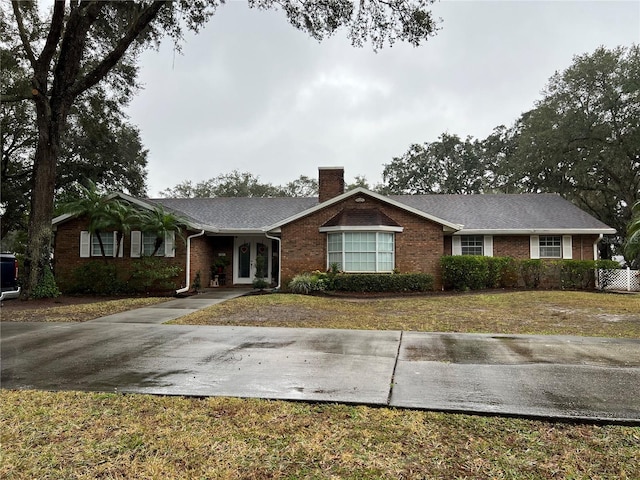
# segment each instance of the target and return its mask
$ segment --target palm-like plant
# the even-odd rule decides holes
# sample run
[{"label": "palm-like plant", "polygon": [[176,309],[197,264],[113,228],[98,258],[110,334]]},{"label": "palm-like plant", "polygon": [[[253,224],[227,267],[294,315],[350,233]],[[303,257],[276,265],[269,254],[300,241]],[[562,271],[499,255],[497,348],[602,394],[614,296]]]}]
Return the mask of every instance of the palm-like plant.
[{"label": "palm-like plant", "polygon": [[108,205],[106,213],[110,222],[110,226],[116,233],[116,240],[115,251],[119,253],[124,236],[130,233],[132,229],[138,226],[141,222],[141,215],[139,211],[135,209],[128,203],[118,200],[112,200]]},{"label": "palm-like plant", "polygon": [[109,206],[110,198],[106,195],[99,192],[95,183],[89,180],[89,187],[80,186],[80,191],[81,195],[78,199],[65,203],[62,208],[65,213],[81,216],[87,216],[89,220],[88,230],[91,235],[97,236],[102,256],[105,257],[105,248],[100,233],[111,227],[112,223],[109,212],[111,207]]},{"label": "palm-like plant", "polygon": [[640,263],[640,201],[635,203],[632,209],[632,219],[627,228],[627,237],[625,243],[625,258],[633,264]]},{"label": "palm-like plant", "polygon": [[154,249],[151,256],[155,256],[163,242],[167,233],[174,232],[180,238],[184,240],[182,232],[182,227],[186,224],[185,220],[166,210],[160,204],[153,209],[142,213],[140,217],[140,227],[142,231],[155,236]]}]

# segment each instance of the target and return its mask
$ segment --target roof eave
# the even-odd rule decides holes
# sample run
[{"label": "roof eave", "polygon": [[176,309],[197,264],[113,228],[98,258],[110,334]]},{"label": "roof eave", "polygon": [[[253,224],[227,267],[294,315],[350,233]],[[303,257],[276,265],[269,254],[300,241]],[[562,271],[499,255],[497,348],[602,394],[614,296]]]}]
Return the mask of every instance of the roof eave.
[{"label": "roof eave", "polygon": [[535,228],[533,229],[463,229],[454,233],[454,235],[477,235],[481,234],[492,235],[520,235],[553,234],[569,234],[578,235],[582,234],[586,235],[593,234],[615,234],[616,230],[612,228]]},{"label": "roof eave", "polygon": [[[108,195],[109,200],[117,197],[147,210],[153,210],[155,207],[155,203],[150,203],[145,201],[121,192],[115,192]],[[188,229],[201,231],[204,230],[209,233],[217,233],[218,229],[214,226],[200,224],[186,220],[185,225]],[[52,221],[52,225],[54,229],[60,224],[77,217],[77,215],[68,213],[55,217]]]}]

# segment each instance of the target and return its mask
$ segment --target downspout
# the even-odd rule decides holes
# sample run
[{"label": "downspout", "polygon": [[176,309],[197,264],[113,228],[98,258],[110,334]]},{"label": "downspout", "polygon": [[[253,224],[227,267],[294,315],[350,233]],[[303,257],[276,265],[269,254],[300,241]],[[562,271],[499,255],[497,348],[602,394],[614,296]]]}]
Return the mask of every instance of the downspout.
[{"label": "downspout", "polygon": [[[599,234],[598,238],[596,240],[593,245],[593,257],[595,261],[599,261],[599,250],[598,245],[601,240],[602,240],[603,236],[603,234]],[[594,271],[595,285],[597,289],[601,289],[599,274],[597,266],[596,267]]]},{"label": "downspout", "polygon": [[278,241],[278,282],[276,287],[276,291],[281,289],[281,269],[282,265],[281,264],[282,260],[281,255],[281,238],[276,237],[272,236],[265,232],[265,236],[270,239]]},{"label": "downspout", "polygon": [[594,260],[599,260],[599,250],[598,245],[601,241],[603,238],[603,234],[599,234],[599,235],[595,242],[594,243],[593,247],[594,251],[593,253],[594,255]]},{"label": "downspout", "polygon": [[189,290],[190,274],[190,247],[191,239],[197,237],[204,235],[205,231],[204,228],[201,232],[187,237],[186,244],[186,286],[175,291],[176,294],[181,294],[186,292]]}]

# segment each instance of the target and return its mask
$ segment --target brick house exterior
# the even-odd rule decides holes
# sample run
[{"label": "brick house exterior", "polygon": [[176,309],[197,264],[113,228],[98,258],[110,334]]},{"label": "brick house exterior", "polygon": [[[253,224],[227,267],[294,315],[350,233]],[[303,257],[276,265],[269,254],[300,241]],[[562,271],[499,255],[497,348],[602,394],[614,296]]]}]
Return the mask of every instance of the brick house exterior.
[{"label": "brick house exterior", "polygon": [[[557,195],[439,195],[385,196],[360,188],[344,193],[344,172],[342,168],[324,167],[319,169],[319,198],[210,198],[188,199],[138,199],[122,194],[112,194],[138,207],[151,209],[158,205],[185,219],[187,227],[183,233],[185,239],[167,243],[170,247],[162,261],[182,267],[182,272],[175,280],[176,290],[190,287],[199,272],[202,286],[252,284],[259,264],[264,265],[264,275],[274,286],[284,284],[299,272],[327,269],[338,258],[344,271],[421,272],[434,275],[436,288],[441,286],[439,261],[442,255],[476,254],[520,258],[567,258],[587,260],[597,259],[597,244],[602,235],[616,232]],[[92,260],[113,261],[125,268],[140,255],[140,232],[125,235],[121,256],[106,259],[83,252],[82,241],[87,241],[87,219],[63,215],[54,219],[54,273],[62,289],[71,284],[74,269]],[[212,268],[219,259],[226,259],[226,265]]]}]

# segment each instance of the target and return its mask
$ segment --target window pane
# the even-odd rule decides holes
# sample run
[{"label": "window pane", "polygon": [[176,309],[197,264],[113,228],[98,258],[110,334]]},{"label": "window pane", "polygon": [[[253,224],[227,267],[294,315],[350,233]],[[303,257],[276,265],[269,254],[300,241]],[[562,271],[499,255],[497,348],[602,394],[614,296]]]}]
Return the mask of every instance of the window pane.
[{"label": "window pane", "polygon": [[375,260],[375,253],[345,253],[345,271],[370,272],[375,272],[376,263]]},{"label": "window pane", "polygon": [[[102,242],[104,249],[105,256],[113,257],[114,249],[114,232],[105,232],[98,234]],[[100,248],[100,241],[97,234],[91,235],[92,243],[92,256],[103,256]]]},{"label": "window pane", "polygon": [[394,268],[394,234],[385,232],[346,232],[335,234],[328,234],[328,264],[337,263],[340,269],[347,272],[391,272]]},{"label": "window pane", "polygon": [[[151,234],[143,232],[142,237],[142,256],[151,256],[155,248],[156,235]],[[164,241],[162,241],[160,245],[156,254],[158,256],[164,256]]]},{"label": "window pane", "polygon": [[461,255],[484,255],[483,250],[484,240],[483,236],[479,235],[470,235],[466,236],[461,236]]},{"label": "window pane", "polygon": [[342,250],[342,234],[329,234],[328,239],[328,251],[331,252],[341,252]]},{"label": "window pane", "polygon": [[561,236],[540,236],[539,241],[540,257],[547,258],[561,258],[562,254],[561,240]]}]

